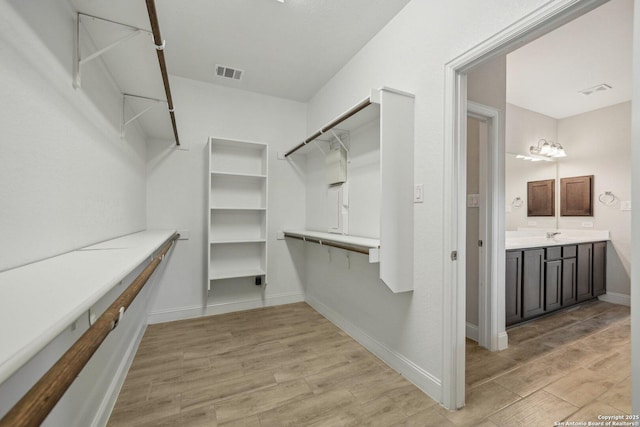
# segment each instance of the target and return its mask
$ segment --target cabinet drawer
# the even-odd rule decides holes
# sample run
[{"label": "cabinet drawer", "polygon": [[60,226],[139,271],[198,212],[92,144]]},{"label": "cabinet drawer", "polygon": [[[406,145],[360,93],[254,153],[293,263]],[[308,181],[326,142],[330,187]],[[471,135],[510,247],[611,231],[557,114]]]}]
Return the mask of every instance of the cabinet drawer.
[{"label": "cabinet drawer", "polygon": [[563,246],[562,249],[562,256],[565,258],[576,257],[577,253],[577,246],[575,245],[571,245],[569,246]]},{"label": "cabinet drawer", "polygon": [[555,246],[551,247],[547,247],[546,250],[546,260],[553,260],[562,258],[562,247],[558,246]]}]

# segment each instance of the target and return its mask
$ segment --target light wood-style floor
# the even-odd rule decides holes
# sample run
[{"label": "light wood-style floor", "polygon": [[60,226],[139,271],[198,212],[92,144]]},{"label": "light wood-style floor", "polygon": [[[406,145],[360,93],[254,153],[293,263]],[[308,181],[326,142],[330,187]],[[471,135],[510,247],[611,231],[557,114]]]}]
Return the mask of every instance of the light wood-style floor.
[{"label": "light wood-style floor", "polygon": [[629,308],[597,302],[575,310],[510,330],[511,348],[503,352],[490,353],[469,342],[467,349],[467,405],[462,411],[448,412],[304,303],[148,326],[109,422],[109,426],[392,426],[545,426],[564,419],[583,420],[596,415],[630,412]]}]

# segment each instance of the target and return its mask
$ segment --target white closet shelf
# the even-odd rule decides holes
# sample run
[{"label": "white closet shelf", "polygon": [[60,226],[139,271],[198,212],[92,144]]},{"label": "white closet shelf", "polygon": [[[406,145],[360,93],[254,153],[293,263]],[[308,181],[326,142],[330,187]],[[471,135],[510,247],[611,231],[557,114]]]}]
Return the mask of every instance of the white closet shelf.
[{"label": "white closet shelf", "polygon": [[232,172],[216,171],[215,171],[211,171],[211,175],[224,176],[245,178],[266,179],[267,177],[266,175],[262,174],[239,173]]},{"label": "white closet shelf", "polygon": [[0,334],[2,341],[0,348],[0,383],[3,382],[108,293],[111,289],[152,256],[173,234],[174,230],[148,230],[107,241],[0,273],[0,312],[3,320],[0,324]]},{"label": "white closet shelf", "polygon": [[218,280],[225,279],[246,277],[261,276],[267,273],[262,269],[245,269],[243,270],[215,271],[210,272],[209,280]]},{"label": "white closet shelf", "polygon": [[285,230],[284,233],[285,238],[292,238],[309,242],[338,248],[346,250],[365,254],[369,256],[369,263],[375,263],[379,262],[379,258],[380,240],[376,239],[356,236],[335,234],[324,232],[309,230]]},{"label": "white closet shelf", "polygon": [[215,239],[210,241],[211,244],[227,244],[248,243],[262,243],[266,242],[266,238],[259,238],[257,239],[235,239],[215,240]]},{"label": "white closet shelf", "polygon": [[235,211],[233,210],[240,211],[266,211],[266,208],[262,207],[246,207],[222,206],[224,207],[218,206],[213,206],[212,205],[211,210],[224,210]]}]

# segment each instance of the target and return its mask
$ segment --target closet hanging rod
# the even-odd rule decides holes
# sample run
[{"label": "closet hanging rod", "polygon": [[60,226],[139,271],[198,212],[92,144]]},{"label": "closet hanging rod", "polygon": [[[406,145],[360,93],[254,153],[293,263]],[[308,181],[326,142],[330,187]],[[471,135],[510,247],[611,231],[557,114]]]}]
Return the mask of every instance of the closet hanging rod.
[{"label": "closet hanging rod", "polygon": [[350,251],[359,253],[369,255],[369,250],[354,246],[342,244],[330,241],[318,239],[319,238],[306,237],[290,234],[285,231],[284,236],[287,238],[291,238],[301,240],[306,242],[315,243],[325,246],[329,246]]},{"label": "closet hanging rod", "polygon": [[311,136],[290,150],[285,154],[285,158],[289,156],[295,152],[320,136],[354,115],[370,105],[372,100],[368,98],[363,101],[355,106],[351,109],[328,124]]},{"label": "closet hanging rod", "polygon": [[174,109],[169,81],[164,54],[164,42],[161,36],[157,14],[154,0],[146,0],[146,3],[154,41],[156,48],[158,60],[161,71],[165,91],[171,120],[175,139],[176,145],[180,147],[180,144],[175,116]]},{"label": "closet hanging rod", "polygon": [[143,288],[166,254],[180,235],[175,232],[164,245],[160,251],[126,289],[67,351],[11,409],[0,421],[0,427],[15,427],[40,425],[49,414],[106,338],[110,332],[116,328],[125,311]]}]

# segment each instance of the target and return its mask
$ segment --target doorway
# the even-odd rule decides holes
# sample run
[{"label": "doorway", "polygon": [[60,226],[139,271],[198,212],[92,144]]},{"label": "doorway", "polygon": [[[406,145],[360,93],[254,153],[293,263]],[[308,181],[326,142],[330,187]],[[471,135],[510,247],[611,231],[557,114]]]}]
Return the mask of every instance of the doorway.
[{"label": "doorway", "polygon": [[[443,404],[451,409],[464,407],[465,391],[466,280],[465,248],[466,244],[466,120],[468,108],[466,99],[467,89],[466,72],[486,61],[514,50],[519,46],[553,30],[603,4],[607,0],[563,0],[547,4],[488,40],[446,64],[445,99],[445,218],[452,219],[447,228],[451,231],[445,237],[445,250],[451,251],[451,261],[445,261],[445,283],[450,284],[444,295],[445,310],[451,314],[445,317],[445,332],[443,374]],[[486,243],[496,250],[502,241],[502,256],[491,257],[492,269],[498,272],[500,260],[504,271],[504,239],[494,229],[488,236]],[[488,291],[488,302],[497,302],[499,297],[496,280],[491,280],[492,286],[486,287],[497,292]],[[504,224],[504,209],[497,208],[493,217]],[[491,202],[497,204],[499,197],[493,197]],[[498,206],[504,207],[503,199]]]}]

